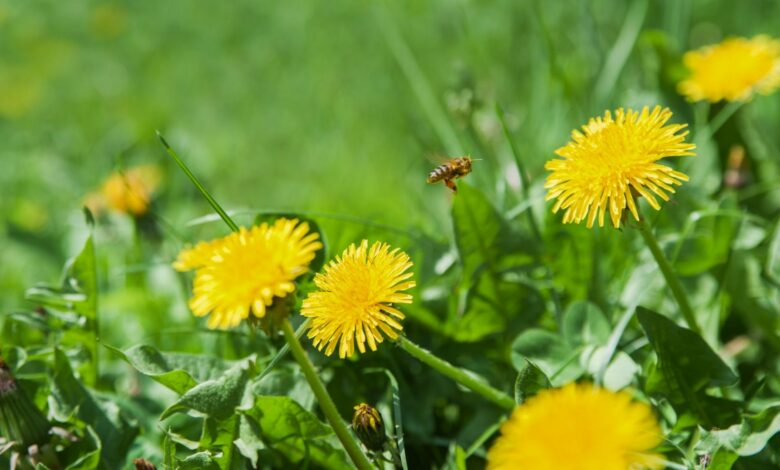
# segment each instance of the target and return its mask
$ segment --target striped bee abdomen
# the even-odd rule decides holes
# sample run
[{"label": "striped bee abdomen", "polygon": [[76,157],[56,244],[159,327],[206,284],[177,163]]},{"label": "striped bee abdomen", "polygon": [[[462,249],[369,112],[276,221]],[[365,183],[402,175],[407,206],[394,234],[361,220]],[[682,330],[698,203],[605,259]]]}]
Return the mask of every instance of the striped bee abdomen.
[{"label": "striped bee abdomen", "polygon": [[445,164],[438,167],[432,170],[429,174],[427,178],[427,183],[432,183],[440,181],[448,175],[450,171],[449,166]]}]

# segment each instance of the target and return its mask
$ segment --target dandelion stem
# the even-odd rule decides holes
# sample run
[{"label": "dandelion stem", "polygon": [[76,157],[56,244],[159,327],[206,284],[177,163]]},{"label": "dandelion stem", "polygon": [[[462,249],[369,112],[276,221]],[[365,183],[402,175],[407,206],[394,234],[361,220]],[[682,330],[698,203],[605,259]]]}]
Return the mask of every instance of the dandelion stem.
[{"label": "dandelion stem", "polygon": [[[337,436],[355,465],[360,470],[370,470],[374,468],[342,420],[333,401],[313,367],[288,319],[284,319],[282,323],[282,329],[287,343],[293,356],[300,366],[322,410]],[[186,164],[171,148],[158,131],[158,136],[169,154],[220,216],[229,228],[234,232],[240,230],[236,224],[191,171]]]},{"label": "dandelion stem", "polygon": [[465,387],[482,396],[488,400],[507,410],[513,410],[516,405],[515,401],[508,395],[494,388],[470,372],[466,371],[451,364],[412,342],[404,336],[401,336],[395,341],[402,349],[417,359]]},{"label": "dandelion stem", "polygon": [[735,101],[729,103],[721,109],[709,123],[707,127],[707,133],[708,137],[714,135],[728,120],[734,113],[742,107],[743,102],[739,101]]},{"label": "dandelion stem", "polygon": [[681,312],[689,328],[695,332],[701,334],[701,330],[696,322],[695,317],[681,282],[662,250],[650,227],[643,221],[639,221],[638,226],[640,232],[657,263],[663,275],[677,302]]},{"label": "dandelion stem", "polygon": [[354,438],[341,418],[336,407],[327,390],[314,369],[313,365],[303,349],[289,320],[285,319],[282,323],[282,330],[286,340],[290,347],[290,351],[300,366],[325,416],[350,457],[357,468],[361,470],[370,470],[374,468]]}]

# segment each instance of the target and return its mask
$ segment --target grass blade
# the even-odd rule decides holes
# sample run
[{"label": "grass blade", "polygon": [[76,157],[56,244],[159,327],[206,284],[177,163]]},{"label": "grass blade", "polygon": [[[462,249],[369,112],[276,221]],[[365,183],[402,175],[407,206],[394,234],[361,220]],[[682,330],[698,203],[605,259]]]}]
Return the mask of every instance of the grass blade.
[{"label": "grass blade", "polygon": [[389,47],[422,107],[448,154],[453,155],[463,154],[463,147],[447,115],[438,101],[430,85],[412,52],[390,15],[393,14],[385,7],[377,13],[382,32]]},{"label": "grass blade", "polygon": [[635,44],[644,22],[648,6],[648,0],[636,0],[629,8],[618,36],[609,52],[603,68],[596,84],[595,91],[595,101],[598,106],[606,104],[607,99],[613,90]]},{"label": "grass blade", "polygon": [[184,162],[170,146],[160,132],[156,130],[156,133],[166,151],[174,160],[177,164],[212,207],[222,219],[230,228],[234,232],[239,230],[238,226],[230,217],[221,206],[213,197]]}]

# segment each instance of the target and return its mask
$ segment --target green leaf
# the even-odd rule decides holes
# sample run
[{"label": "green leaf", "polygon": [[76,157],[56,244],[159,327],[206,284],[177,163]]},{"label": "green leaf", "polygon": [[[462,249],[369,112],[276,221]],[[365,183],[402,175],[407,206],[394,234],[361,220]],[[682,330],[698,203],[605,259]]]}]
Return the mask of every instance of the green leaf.
[{"label": "green leaf", "polygon": [[605,345],[610,337],[611,327],[606,317],[599,307],[587,301],[579,301],[571,304],[564,313],[562,329],[564,337],[570,346],[574,348],[587,345]]},{"label": "green leaf", "polygon": [[241,361],[225,372],[220,378],[205,381],[190,389],[178,400],[163,412],[160,419],[164,419],[175,413],[190,409],[197,411],[218,419],[227,419],[241,403],[247,383],[250,377],[250,371],[254,366],[252,361]]},{"label": "green leaf", "polygon": [[770,241],[764,269],[765,273],[776,283],[780,283],[780,222],[775,227],[775,228]]},{"label": "green leaf", "polygon": [[67,470],[92,470],[100,468],[100,458],[102,447],[102,442],[90,425],[86,428],[89,438],[92,450],[86,452],[82,452],[79,458],[65,468]]},{"label": "green leaf", "polygon": [[546,389],[551,388],[552,385],[547,377],[537,366],[527,359],[525,359],[525,365],[520,369],[516,379],[514,389],[515,400],[519,405],[529,398],[535,395],[540,391]]},{"label": "green leaf", "polygon": [[217,462],[215,461],[210,453],[206,451],[202,451],[191,455],[184,459],[179,461],[180,465],[176,470],[221,470]]},{"label": "green leaf", "polygon": [[470,280],[477,271],[483,268],[494,269],[501,254],[497,241],[499,235],[503,228],[503,219],[481,192],[465,183],[461,183],[453,204],[452,213],[455,241],[463,270],[463,277]]},{"label": "green leaf", "polygon": [[94,245],[91,233],[87,238],[79,254],[66,263],[62,280],[60,287],[41,285],[28,289],[25,295],[26,299],[46,307],[61,310],[73,311],[91,320],[95,319],[97,315],[97,276]]},{"label": "green leaf", "polygon": [[58,421],[68,421],[74,416],[94,429],[96,435],[100,437],[102,444],[100,455],[101,468],[110,469],[119,468],[125,457],[130,445],[137,434],[137,429],[131,425],[121,416],[113,403],[100,404],[84,387],[74,376],[68,360],[64,353],[59,349],[55,349],[55,357],[54,372],[51,382],[51,395],[49,401],[52,413]]},{"label": "green leaf", "polygon": [[306,461],[326,469],[338,469],[351,468],[352,466],[345,453],[335,439],[332,429],[288,397],[278,397],[256,396],[252,408],[240,410],[243,415],[240,431],[241,453],[251,459],[255,453],[266,447],[282,453],[296,468],[303,466]]},{"label": "green leaf", "polygon": [[124,360],[137,370],[179,394],[183,394],[201,382],[218,378],[229,368],[231,364],[219,358],[211,356],[161,352],[151,346],[145,345],[136,345],[123,351],[104,343],[105,347],[116,353]]},{"label": "green leaf", "polygon": [[679,407],[687,408],[698,417],[710,425],[714,425],[717,417],[722,413],[722,406],[712,401],[713,397],[708,397],[703,393],[706,388],[720,386],[727,386],[735,384],[739,378],[733,372],[699,335],[686,328],[681,327],[665,317],[640,306],[637,310],[637,317],[650,343],[658,357],[658,364],[648,380],[647,388],[649,393],[662,394]]},{"label": "green leaf", "polygon": [[746,415],[740,424],[736,424],[726,429],[707,431],[703,431],[701,440],[697,448],[706,452],[712,453],[722,448],[744,457],[757,454],[765,448],[769,440],[780,431],[780,406],[773,406],[753,415]]},{"label": "green leaf", "polygon": [[706,468],[706,470],[731,470],[734,464],[739,457],[739,455],[733,452],[729,451],[725,449],[720,449],[712,455],[709,465]]},{"label": "green leaf", "polygon": [[516,370],[520,372],[525,368],[528,360],[532,362],[547,376],[553,385],[561,385],[575,379],[581,375],[583,371],[578,361],[579,351],[571,349],[561,337],[549,331],[540,329],[530,329],[519,335],[512,344],[511,360]]},{"label": "green leaf", "polygon": [[241,459],[235,459],[234,441],[238,438],[240,416],[233,415],[228,419],[221,421],[208,417],[204,420],[203,433],[199,444],[201,449],[207,450],[214,456],[213,459],[220,469],[225,470],[245,468]]}]

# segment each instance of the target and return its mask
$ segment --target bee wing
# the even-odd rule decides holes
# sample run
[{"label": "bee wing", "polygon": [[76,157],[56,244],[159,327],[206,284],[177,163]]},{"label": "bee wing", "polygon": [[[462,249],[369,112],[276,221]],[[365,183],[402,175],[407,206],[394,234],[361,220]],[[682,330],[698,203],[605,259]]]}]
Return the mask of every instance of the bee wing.
[{"label": "bee wing", "polygon": [[432,164],[436,166],[447,164],[451,159],[451,158],[441,154],[437,153],[429,153],[425,154],[425,158]]}]

